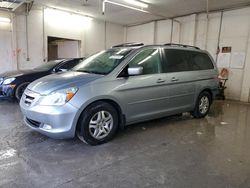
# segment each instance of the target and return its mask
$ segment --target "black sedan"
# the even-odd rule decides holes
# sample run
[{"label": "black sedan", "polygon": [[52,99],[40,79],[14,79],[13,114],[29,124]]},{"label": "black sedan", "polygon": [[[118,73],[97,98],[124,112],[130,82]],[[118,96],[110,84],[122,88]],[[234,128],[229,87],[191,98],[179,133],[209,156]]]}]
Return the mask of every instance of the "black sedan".
[{"label": "black sedan", "polygon": [[76,58],[72,59],[64,59],[51,61],[31,70],[27,70],[7,72],[3,74],[0,74],[0,97],[4,97],[13,98],[17,99],[19,101],[25,89],[28,85],[30,83],[40,78],[50,74],[69,70],[71,69],[84,59],[82,58]]}]

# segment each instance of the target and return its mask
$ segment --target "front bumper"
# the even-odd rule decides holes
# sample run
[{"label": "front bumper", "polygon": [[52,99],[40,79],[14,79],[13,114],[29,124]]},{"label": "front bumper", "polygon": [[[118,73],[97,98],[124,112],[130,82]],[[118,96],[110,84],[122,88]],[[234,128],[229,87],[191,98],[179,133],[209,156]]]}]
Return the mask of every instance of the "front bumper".
[{"label": "front bumper", "polygon": [[25,124],[33,130],[34,130],[49,137],[57,139],[63,139],[72,138],[75,136],[76,124],[74,120],[78,111],[78,109],[70,104],[71,103],[66,103],[65,105],[61,106],[42,106],[36,105],[36,103],[37,99],[34,100],[34,105],[32,102],[30,106],[25,103],[25,100],[26,94],[24,94],[20,102],[20,104],[21,110],[24,116],[24,120]]},{"label": "front bumper", "polygon": [[15,85],[0,85],[0,96],[9,97],[14,97],[14,96],[15,90],[14,92],[15,88]]},{"label": "front bumper", "polygon": [[3,95],[2,90],[2,85],[0,85],[0,96],[2,96]]}]

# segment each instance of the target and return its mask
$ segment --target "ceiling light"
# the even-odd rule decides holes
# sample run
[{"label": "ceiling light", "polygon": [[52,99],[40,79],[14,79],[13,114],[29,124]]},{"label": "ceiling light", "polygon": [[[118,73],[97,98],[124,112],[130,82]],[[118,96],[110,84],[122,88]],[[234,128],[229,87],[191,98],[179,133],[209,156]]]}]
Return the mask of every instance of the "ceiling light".
[{"label": "ceiling light", "polygon": [[45,10],[49,10],[49,11],[53,12],[54,9],[54,13],[56,11],[63,13],[62,12],[71,14],[76,15],[78,15],[84,17],[84,19],[88,21],[92,21],[93,20],[93,16],[89,15],[87,15],[79,11],[75,11],[65,8],[54,6],[47,6]]},{"label": "ceiling light", "polygon": [[44,16],[46,23],[52,27],[60,28],[61,29],[69,28],[86,29],[90,27],[91,21],[93,18],[88,17],[78,14],[71,13],[66,11],[58,10],[59,9],[46,8],[44,11]]},{"label": "ceiling light", "polygon": [[103,5],[103,14],[105,10],[105,3],[108,3],[113,4],[119,6],[120,6],[131,9],[143,12],[148,13],[148,11],[143,10],[142,6],[141,8],[138,8],[124,4],[112,1],[108,0],[104,0]]},{"label": "ceiling light", "polygon": [[0,22],[6,23],[10,23],[12,21],[8,18],[4,17],[0,17]]},{"label": "ceiling light", "polygon": [[148,8],[148,4],[135,0],[123,0],[128,4],[129,4],[139,7],[144,8]]}]

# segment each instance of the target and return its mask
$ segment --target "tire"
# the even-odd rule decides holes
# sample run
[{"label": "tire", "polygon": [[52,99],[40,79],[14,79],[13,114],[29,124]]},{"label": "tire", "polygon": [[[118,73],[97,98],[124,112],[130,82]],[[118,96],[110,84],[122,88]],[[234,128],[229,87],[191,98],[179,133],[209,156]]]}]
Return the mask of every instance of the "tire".
[{"label": "tire", "polygon": [[15,97],[18,102],[19,100],[20,102],[22,95],[24,92],[26,88],[30,83],[26,82],[27,83],[23,83],[19,85],[18,85],[15,91]]},{"label": "tire", "polygon": [[191,115],[195,118],[204,118],[208,113],[209,112],[212,101],[212,99],[211,94],[206,91],[205,91],[201,93],[200,94],[198,97],[195,108],[191,113]]},{"label": "tire", "polygon": [[118,114],[116,110],[111,104],[104,102],[96,102],[85,109],[80,117],[78,124],[77,135],[81,141],[82,141],[90,145],[99,145],[105,143],[109,141],[114,138],[116,131],[117,133],[119,121],[118,120]]}]

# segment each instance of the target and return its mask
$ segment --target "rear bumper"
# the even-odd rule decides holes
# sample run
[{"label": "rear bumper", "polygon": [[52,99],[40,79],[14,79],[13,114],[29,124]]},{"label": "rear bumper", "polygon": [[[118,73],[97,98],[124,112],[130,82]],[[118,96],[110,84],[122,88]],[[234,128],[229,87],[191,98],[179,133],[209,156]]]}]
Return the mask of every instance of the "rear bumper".
[{"label": "rear bumper", "polygon": [[211,99],[215,100],[216,99],[218,94],[219,94],[219,88],[216,88],[211,90],[212,92],[213,97],[212,95],[213,98]]}]

